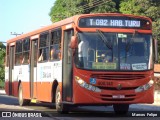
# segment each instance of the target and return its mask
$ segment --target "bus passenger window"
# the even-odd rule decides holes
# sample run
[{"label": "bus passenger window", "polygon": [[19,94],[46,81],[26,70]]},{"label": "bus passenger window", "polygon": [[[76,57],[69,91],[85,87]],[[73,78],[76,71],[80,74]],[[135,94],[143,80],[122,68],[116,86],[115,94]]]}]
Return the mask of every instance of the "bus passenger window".
[{"label": "bus passenger window", "polygon": [[22,40],[18,40],[17,42],[16,40],[16,46],[15,59],[15,65],[21,65],[22,63],[23,56],[21,55],[23,55],[22,50]]},{"label": "bus passenger window", "polygon": [[45,61],[49,59],[48,52],[49,51],[48,48],[42,48],[44,49],[40,49],[39,52],[39,56],[38,61]]},{"label": "bus passenger window", "polygon": [[58,56],[56,52],[56,49],[54,48],[52,48],[50,54],[51,52],[51,60],[59,58],[58,57]]},{"label": "bus passenger window", "polygon": [[29,64],[29,59],[30,45],[30,39],[29,38],[25,38],[23,41],[23,55],[22,64]]},{"label": "bus passenger window", "polygon": [[51,44],[50,49],[50,60],[60,60],[61,54],[61,49],[60,51],[61,47],[60,44],[61,46],[61,29],[57,29],[51,32],[51,35],[50,46]]},{"label": "bus passenger window", "polygon": [[29,52],[23,52],[23,55],[22,64],[29,64]]},{"label": "bus passenger window", "polygon": [[49,60],[49,36],[48,32],[44,32],[46,33],[42,33],[40,36],[39,49],[39,56],[38,61],[45,61]]},{"label": "bus passenger window", "polygon": [[40,50],[39,54],[40,52],[39,56],[38,61],[43,61],[43,49],[40,49]]},{"label": "bus passenger window", "polygon": [[25,53],[23,53],[23,57],[22,64],[29,64],[29,53],[27,52]]},{"label": "bus passenger window", "polygon": [[51,47],[50,55],[51,59],[52,60],[56,60],[60,59],[61,55],[61,52],[58,46],[59,45],[55,45]]},{"label": "bus passenger window", "polygon": [[58,55],[58,59],[61,59],[61,50],[59,50]]}]

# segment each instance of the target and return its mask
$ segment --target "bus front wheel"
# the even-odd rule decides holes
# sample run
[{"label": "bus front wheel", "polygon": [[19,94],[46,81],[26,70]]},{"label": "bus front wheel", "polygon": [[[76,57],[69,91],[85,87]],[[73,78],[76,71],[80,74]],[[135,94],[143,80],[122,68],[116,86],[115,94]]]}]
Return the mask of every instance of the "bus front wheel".
[{"label": "bus front wheel", "polygon": [[69,111],[69,109],[67,105],[63,104],[62,103],[62,96],[60,90],[60,89],[58,86],[56,90],[55,101],[56,109],[58,113],[68,113]]},{"label": "bus front wheel", "polygon": [[23,97],[22,84],[20,84],[19,87],[18,93],[18,97],[19,105],[22,106],[29,105],[30,101],[31,100],[24,99]]},{"label": "bus front wheel", "polygon": [[129,108],[129,104],[115,104],[113,105],[114,111],[117,115],[118,114],[123,114],[123,115],[128,113]]}]

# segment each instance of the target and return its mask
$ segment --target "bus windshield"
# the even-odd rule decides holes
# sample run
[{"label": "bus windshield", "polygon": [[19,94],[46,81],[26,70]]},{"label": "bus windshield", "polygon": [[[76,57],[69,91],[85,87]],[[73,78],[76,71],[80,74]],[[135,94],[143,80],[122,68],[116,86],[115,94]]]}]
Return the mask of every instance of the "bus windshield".
[{"label": "bus windshield", "polygon": [[79,32],[78,35],[78,48],[76,54],[76,65],[77,67],[82,69],[97,70],[129,70],[133,71],[138,70],[147,70],[152,69],[153,65],[152,44],[152,38],[151,34],[131,33],[114,33],[102,32],[98,30],[97,32]]}]

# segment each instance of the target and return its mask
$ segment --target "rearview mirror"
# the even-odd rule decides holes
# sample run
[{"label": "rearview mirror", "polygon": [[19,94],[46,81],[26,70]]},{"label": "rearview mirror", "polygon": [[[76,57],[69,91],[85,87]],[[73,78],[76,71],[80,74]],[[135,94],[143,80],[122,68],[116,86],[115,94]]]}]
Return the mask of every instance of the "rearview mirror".
[{"label": "rearview mirror", "polygon": [[78,42],[77,37],[73,36],[72,35],[69,47],[72,49],[74,49],[78,47]]}]

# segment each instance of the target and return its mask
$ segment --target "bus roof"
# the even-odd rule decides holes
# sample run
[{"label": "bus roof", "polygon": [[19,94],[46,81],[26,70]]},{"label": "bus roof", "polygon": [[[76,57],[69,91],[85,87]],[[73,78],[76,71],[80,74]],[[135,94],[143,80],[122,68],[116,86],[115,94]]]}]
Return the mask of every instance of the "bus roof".
[{"label": "bus roof", "polygon": [[139,18],[146,19],[150,21],[151,21],[151,19],[147,17],[143,16],[132,15],[128,14],[114,13],[96,13],[92,14],[86,14],[76,15],[65,19],[54,23],[48,26],[46,26],[42,28],[38,29],[28,33],[20,35],[20,36],[13,38],[9,40],[7,40],[7,43],[11,43],[16,41],[18,40],[25,39],[25,38],[33,36],[49,30],[52,30],[53,28],[57,28],[61,26],[66,25],[73,22],[77,21],[79,18],[83,17],[98,16],[105,16],[103,15],[110,16],[123,16],[130,17]]},{"label": "bus roof", "polygon": [[71,23],[73,22],[73,18],[75,17],[72,17],[65,19],[58,22],[52,24],[39,29],[33,31],[28,33],[24,34],[21,35],[11,39],[7,41],[7,43],[11,43],[17,40],[23,39],[29,37],[33,36],[46,31],[49,30],[53,29],[54,28],[58,28],[58,27],[66,24]]}]

